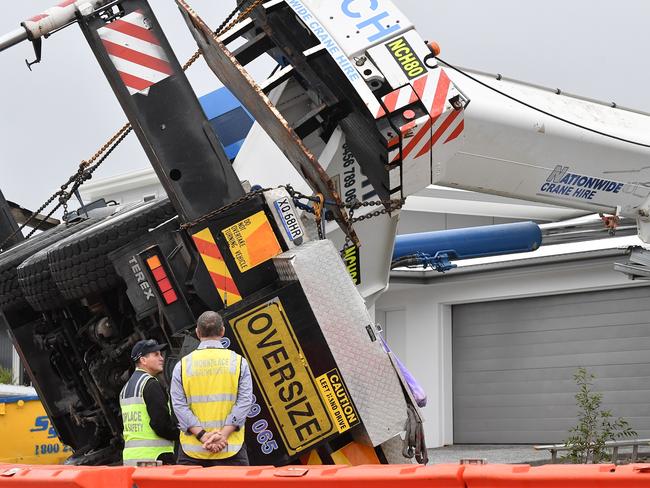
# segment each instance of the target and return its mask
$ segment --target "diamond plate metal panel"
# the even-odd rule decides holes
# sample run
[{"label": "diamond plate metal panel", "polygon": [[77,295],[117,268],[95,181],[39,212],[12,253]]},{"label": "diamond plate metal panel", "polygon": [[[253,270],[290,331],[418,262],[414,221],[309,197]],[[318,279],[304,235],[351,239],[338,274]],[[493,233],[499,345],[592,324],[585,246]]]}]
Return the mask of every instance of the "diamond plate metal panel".
[{"label": "diamond plate metal panel", "polygon": [[311,241],[275,257],[274,262],[282,280],[298,280],[302,287],[356,406],[367,433],[366,439],[356,439],[376,446],[390,439],[403,430],[407,416],[407,407],[398,377],[387,355],[378,340],[372,340],[366,327],[370,326],[374,333],[374,325],[363,300],[357,291],[346,270],[337,251],[329,240]]}]

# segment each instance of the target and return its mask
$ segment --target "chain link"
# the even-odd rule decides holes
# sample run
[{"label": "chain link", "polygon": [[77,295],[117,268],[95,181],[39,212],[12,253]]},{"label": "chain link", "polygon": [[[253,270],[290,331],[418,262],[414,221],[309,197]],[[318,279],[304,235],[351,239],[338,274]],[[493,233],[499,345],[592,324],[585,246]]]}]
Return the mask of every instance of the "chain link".
[{"label": "chain link", "polygon": [[[261,4],[265,0],[255,0],[252,4],[239,14],[236,18],[226,25],[225,25],[236,13],[247,0],[245,0],[238,3],[234,10],[231,13],[214,32],[215,36],[220,36],[232,29],[236,25],[247,18],[254,9]],[[193,54],[183,66],[183,71],[187,70],[192,64],[203,55],[200,49]]]},{"label": "chain link", "polygon": [[192,221],[181,224],[180,228],[186,230],[190,228],[212,219],[223,213],[228,211],[247,201],[251,200],[257,196],[262,194],[267,191],[271,190],[273,188],[260,188],[247,193],[238,199],[208,213],[203,215]]},{"label": "chain link", "polygon": [[[400,199],[378,200],[369,200],[361,202],[356,200],[352,202],[339,205],[335,205],[332,201],[325,201],[325,206],[337,206],[342,209],[344,208],[353,211],[356,209],[363,207],[385,206],[383,209],[372,212],[373,217],[400,209],[403,205],[405,201],[405,197]],[[318,197],[307,195],[293,189],[291,185],[287,184],[282,186],[290,195],[294,199],[302,200],[302,199],[314,202],[319,202]],[[353,223],[370,218],[367,214],[356,218],[349,217],[350,222]]]},{"label": "chain link", "polygon": [[[405,197],[400,199],[378,200],[371,200],[360,202],[356,200],[350,203],[347,203],[337,206],[342,209],[344,208],[349,210],[349,216],[348,220],[351,225],[358,222],[366,220],[401,209],[405,201]],[[285,185],[284,187],[294,200],[304,199],[316,203],[320,202],[317,197],[306,195],[293,189],[290,185]],[[354,211],[362,207],[377,207],[381,205],[381,208],[358,217],[354,217]],[[325,201],[325,206],[335,206],[334,202]],[[349,244],[350,240],[346,233],[345,247]],[[314,212],[307,210],[311,213],[315,213]]]},{"label": "chain link", "polygon": [[[245,194],[241,197],[221,207],[211,211],[191,221],[186,222],[180,225],[180,228],[186,230],[213,219],[222,214],[237,207],[241,204],[254,198],[268,191],[275,189],[285,189],[290,196],[294,201],[305,200],[315,203],[320,204],[321,201],[319,197],[306,195],[298,191],[294,190],[290,183],[273,188],[261,188],[253,190]],[[337,206],[342,209],[344,208],[349,210],[349,220],[350,224],[366,220],[401,209],[405,201],[404,197],[399,199],[379,200],[373,200],[361,202],[355,202],[339,205]],[[377,206],[383,207],[358,217],[353,217],[353,214],[356,209],[363,207],[376,207]],[[335,206],[334,202],[326,201],[322,201],[323,208]],[[301,206],[302,209],[312,214],[315,214],[313,207],[309,207]],[[319,237],[323,240],[322,229],[319,229]],[[346,241],[350,240],[346,234]],[[323,226],[318,225],[319,228]]]},{"label": "chain link", "polygon": [[[356,223],[374,218],[384,214],[388,214],[394,211],[401,209],[405,201],[405,197],[400,199],[378,200],[371,200],[362,202],[356,201],[344,205],[349,211],[349,221],[351,226]],[[355,210],[362,207],[370,207],[373,206],[381,206],[381,208],[359,216],[360,217],[354,217]],[[346,234],[343,246],[341,250],[341,255],[350,246],[351,242],[350,237]]]},{"label": "chain link", "polygon": [[[92,175],[108,157],[119,144],[130,132],[130,127],[115,140],[113,145],[107,148],[106,151],[94,165],[84,167],[83,171],[78,171],[70,181],[61,187],[61,188],[54,197],[59,194],[59,204],[54,207],[37,226],[34,227],[26,237],[29,238],[38,230],[42,223],[50,218],[59,207],[63,206],[64,210],[64,216],[67,211],[67,202],[83,183],[92,177]],[[66,192],[67,186],[71,183],[73,183],[70,190]]]},{"label": "chain link", "polygon": [[243,11],[231,22],[224,28],[219,32],[215,35],[221,35],[226,32],[232,29],[236,25],[247,18],[256,7],[262,4],[264,0],[255,0],[252,4]]},{"label": "chain link", "polygon": [[97,150],[93,156],[86,161],[85,160],[81,162],[81,165],[85,167],[90,165],[96,160],[111,146],[117,142],[119,145],[118,139],[122,138],[126,135],[131,131],[131,124],[127,123],[121,128],[103,145]]},{"label": "chain link", "polygon": [[[322,199],[322,195],[313,196],[307,195],[295,190],[289,183],[273,188],[260,188],[247,193],[238,199],[206,214],[192,221],[181,224],[180,228],[186,230],[212,219],[267,191],[274,189],[285,189],[300,209],[314,215],[318,233],[319,240],[324,240],[323,220],[326,216],[324,211],[327,206],[337,206],[342,209],[348,209],[350,228],[355,223],[371,219],[401,209],[406,198],[384,200],[356,201],[350,203],[338,205]],[[354,211],[362,207],[378,207],[382,207],[358,217],[354,217]],[[300,204],[300,200],[306,200],[320,206],[319,212],[315,208]],[[346,233],[341,255],[351,242],[350,236]]]},{"label": "chain link", "polygon": [[[346,233],[344,238],[344,242],[342,247],[340,251],[340,255],[343,256],[345,252],[346,249],[350,246],[351,242],[351,240],[348,234]],[[353,226],[354,212],[356,209],[355,207],[351,205],[349,209],[348,216],[348,217],[350,221],[350,226]],[[356,203],[356,199],[355,202],[353,203]]]},{"label": "chain link", "polygon": [[405,198],[399,198],[401,199],[378,200],[359,202],[354,202],[351,204],[345,204],[344,206],[350,209],[351,213],[356,209],[363,207],[367,207],[382,206],[382,208],[354,218],[350,217],[350,223],[352,224],[369,219],[401,209],[405,202]]},{"label": "chain link", "polygon": [[[68,201],[76,191],[86,180],[90,179],[92,175],[126,136],[132,130],[127,124],[108,141],[88,160],[84,160],[80,163],[76,172],[50,197],[37,210],[33,212],[23,224],[0,244],[0,249],[4,249],[7,243],[12,238],[26,227],[54,201],[59,200],[56,206],[43,218],[39,221],[25,237],[28,238],[41,228],[44,223],[60,208],[63,207],[66,214]],[[73,185],[72,186],[68,192],[69,185]]]}]

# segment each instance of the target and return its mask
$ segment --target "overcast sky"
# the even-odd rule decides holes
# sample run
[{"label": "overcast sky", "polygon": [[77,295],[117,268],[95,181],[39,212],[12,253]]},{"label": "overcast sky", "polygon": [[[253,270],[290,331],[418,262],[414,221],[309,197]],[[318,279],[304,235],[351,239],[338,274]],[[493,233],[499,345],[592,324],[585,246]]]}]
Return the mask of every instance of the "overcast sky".
[{"label": "overcast sky", "polygon": [[[442,48],[442,57],[451,63],[507,76],[650,112],[650,64],[646,53],[650,42],[650,2],[646,0],[548,0],[535,2],[515,0],[393,0],[414,23],[424,38],[437,40]],[[38,207],[77,167],[80,160],[90,157],[126,119],[77,26],[72,26],[44,41],[42,63],[29,72],[22,60],[34,58],[31,45],[24,43],[0,54],[0,187],[7,198],[30,208]],[[149,0],[182,64],[193,53],[196,46],[172,0]],[[135,137],[131,135],[95,175],[96,179],[147,167],[148,162]],[[0,24],[0,34],[16,29],[22,20],[46,9],[58,0],[23,0],[16,2],[4,1]],[[214,28],[235,5],[235,0],[188,0],[194,9]],[[187,72],[198,96],[221,86],[201,60]]]}]

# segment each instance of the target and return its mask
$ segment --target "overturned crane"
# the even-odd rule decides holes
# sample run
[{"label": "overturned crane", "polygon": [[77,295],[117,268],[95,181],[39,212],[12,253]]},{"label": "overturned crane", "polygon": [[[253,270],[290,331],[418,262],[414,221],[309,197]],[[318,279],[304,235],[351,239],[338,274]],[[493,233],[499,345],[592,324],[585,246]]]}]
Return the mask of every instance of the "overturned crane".
[{"label": "overturned crane", "polygon": [[[73,447],[77,463],[108,463],[120,458],[121,426],[117,395],[129,372],[128,350],[138,339],[149,335],[173,345],[169,364],[194,346],[190,329],[204,309],[223,310],[230,346],[248,358],[256,383],[256,403],[246,437],[253,463],[283,465],[300,459],[306,462],[404,462],[400,434],[409,419],[406,451],[425,461],[417,408],[390,354],[386,352],[367,307],[386,287],[398,212],[405,198],[432,183],[566,205],[587,210],[638,216],[643,231],[648,193],[637,178],[610,177],[606,148],[636,168],[649,151],[642,145],[612,141],[605,135],[575,127],[569,130],[556,118],[528,113],[515,103],[499,106],[480,85],[468,87],[438,64],[433,51],[391,1],[245,1],[232,29],[215,35],[185,1],[176,2],[212,70],[240,99],[286,158],[271,166],[264,151],[244,151],[232,166],[211,129],[147,1],[143,0],[66,2],[23,23],[22,29],[0,39],[0,50],[27,39],[33,42],[40,58],[40,38],[77,21],[168,195],[169,201],[149,202],[63,225],[6,250],[0,257],[1,315],[63,441]],[[591,122],[623,119],[647,127],[647,117],[571,98],[572,107]],[[257,84],[243,67],[265,53],[280,63],[274,76]],[[252,192],[239,182],[246,179],[263,187]],[[556,110],[551,96],[539,101]]]}]

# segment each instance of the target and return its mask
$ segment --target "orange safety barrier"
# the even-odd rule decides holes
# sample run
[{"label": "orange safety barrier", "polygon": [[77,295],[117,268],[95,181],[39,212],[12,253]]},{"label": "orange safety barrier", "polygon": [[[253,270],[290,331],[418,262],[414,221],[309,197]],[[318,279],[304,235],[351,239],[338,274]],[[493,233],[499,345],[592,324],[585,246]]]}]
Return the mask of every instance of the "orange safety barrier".
[{"label": "orange safety barrier", "polygon": [[32,488],[131,488],[132,484],[131,476],[135,468],[122,466],[112,467],[71,466],[59,465],[27,465],[1,464],[0,469],[0,488],[9,487]]},{"label": "orange safety barrier", "polygon": [[401,488],[465,488],[461,478],[462,466],[456,465],[435,465],[431,466],[407,465],[321,466],[312,466],[258,467],[218,467],[202,469],[192,469],[177,467],[138,468],[133,474],[133,482],[139,488],[202,488],[222,486],[242,488],[247,487],[257,488],[274,486],[280,488],[289,485],[293,488],[332,486],[339,488],[393,488],[397,486]]},{"label": "orange safety barrier", "polygon": [[616,466],[612,464],[588,465],[559,465],[555,464],[536,467],[525,465],[465,465],[462,477],[467,488],[563,488],[600,488],[605,487],[622,488],[650,486],[650,464],[639,464],[620,466]]},{"label": "orange safety barrier", "polygon": [[404,488],[597,488],[609,487],[616,488],[650,487],[650,464],[638,464],[622,466],[607,465],[549,465],[537,467],[526,465],[466,465],[446,464],[425,466],[415,465],[370,465],[356,466],[324,465],[272,467],[227,467],[203,468],[192,466],[172,466],[137,468],[123,467],[36,466],[0,464],[0,487],[43,488],[133,488],[206,488],[218,485],[225,486],[260,488],[267,486],[302,488],[329,486],[340,488],[390,488],[398,486]]}]

